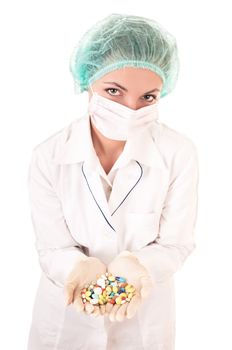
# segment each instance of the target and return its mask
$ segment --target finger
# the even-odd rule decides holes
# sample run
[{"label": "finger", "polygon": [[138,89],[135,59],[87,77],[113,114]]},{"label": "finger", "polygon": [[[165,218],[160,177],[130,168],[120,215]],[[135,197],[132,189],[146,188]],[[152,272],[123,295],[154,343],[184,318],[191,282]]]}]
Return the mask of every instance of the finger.
[{"label": "finger", "polygon": [[106,305],[104,304],[102,305],[100,305],[100,311],[101,315],[104,315],[106,311]]},{"label": "finger", "polygon": [[131,301],[130,301],[126,311],[126,317],[129,319],[131,319],[135,314],[141,302],[141,296],[140,298],[139,294],[135,294],[132,298]]},{"label": "finger", "polygon": [[115,321],[115,316],[117,311],[120,307],[122,305],[117,304],[114,304],[113,307],[110,312],[109,317],[110,321],[113,322]]},{"label": "finger", "polygon": [[79,287],[76,287],[75,292],[74,290],[73,300],[73,304],[78,312],[84,311],[84,305],[81,295],[81,291]]},{"label": "finger", "polygon": [[106,314],[107,312],[109,314],[111,311],[113,307],[113,304],[112,304],[108,302],[107,303],[105,307]]},{"label": "finger", "polygon": [[73,301],[72,301],[75,308],[77,312],[80,312],[84,310],[84,304],[81,297],[81,293],[79,288],[77,286],[76,289],[74,291],[73,297]]},{"label": "finger", "polygon": [[84,310],[87,314],[88,313],[87,310],[88,309],[87,304],[89,304],[89,302],[86,302],[84,305]]},{"label": "finger", "polygon": [[151,291],[154,286],[153,280],[149,277],[144,277],[142,278],[141,279],[142,287],[140,293],[142,298],[146,298],[151,292]]},{"label": "finger", "polygon": [[84,306],[86,305],[84,305],[81,297],[77,295],[74,299],[73,304],[73,305],[77,312],[81,312],[84,311]]},{"label": "finger", "polygon": [[66,304],[68,305],[73,302],[73,298],[75,289],[76,288],[76,284],[70,282],[66,284],[64,288],[65,290],[66,300]]},{"label": "finger", "polygon": [[95,304],[94,309],[92,313],[93,317],[94,315],[95,317],[100,315],[100,310],[99,306],[96,306]]},{"label": "finger", "polygon": [[126,250],[122,251],[118,254],[117,258],[118,257],[122,257],[122,256],[126,257],[130,256],[133,257],[133,256],[130,251]]},{"label": "finger", "polygon": [[92,303],[87,302],[86,304],[85,302],[85,310],[87,314],[91,314],[94,310],[94,305],[90,304]]},{"label": "finger", "polygon": [[[93,313],[94,307],[92,309],[92,307],[94,305],[91,304],[87,301],[84,305],[84,311],[86,314],[90,314],[92,311]],[[89,306],[91,305],[92,305],[92,306]]]},{"label": "finger", "polygon": [[126,311],[129,303],[125,302],[127,303],[122,304],[120,308],[118,309],[116,314],[115,316],[115,320],[121,322],[123,321],[126,316]]}]

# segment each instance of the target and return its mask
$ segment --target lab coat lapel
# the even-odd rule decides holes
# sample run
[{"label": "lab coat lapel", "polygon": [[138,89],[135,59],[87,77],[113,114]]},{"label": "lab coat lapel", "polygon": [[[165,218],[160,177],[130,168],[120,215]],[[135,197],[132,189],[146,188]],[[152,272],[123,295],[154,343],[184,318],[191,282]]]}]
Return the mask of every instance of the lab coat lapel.
[{"label": "lab coat lapel", "polygon": [[129,165],[122,168],[117,173],[114,180],[114,184],[112,188],[112,192],[109,198],[108,203],[104,190],[99,173],[95,170],[90,167],[87,162],[83,162],[83,174],[85,178],[86,185],[88,186],[90,195],[92,198],[89,200],[94,200],[96,205],[96,209],[108,225],[115,231],[114,222],[113,216],[116,212],[121,206],[142,178],[142,168],[136,161],[132,161]]},{"label": "lab coat lapel", "polygon": [[168,181],[168,169],[156,145],[155,138],[155,134],[158,132],[155,126],[152,136],[152,129],[146,129],[136,135],[136,134],[128,140],[123,151],[123,161],[125,165],[119,169],[115,177],[114,182],[108,204],[111,215],[114,215],[121,205],[123,206],[123,202],[127,200],[131,193],[135,190],[140,181],[145,181],[145,176],[148,183],[148,179],[144,173],[145,166],[152,169],[152,182],[160,184],[159,188],[160,194],[167,187]]},{"label": "lab coat lapel", "polygon": [[113,224],[109,206],[107,200],[101,180],[99,173],[89,165],[88,161],[82,163],[82,172],[85,179],[86,184],[89,190],[90,200],[94,201],[96,205],[96,211],[99,211],[99,215],[102,215],[102,219],[105,220],[106,225],[108,224],[110,228],[114,230],[115,231]]},{"label": "lab coat lapel", "polygon": [[98,211],[105,223],[109,228],[114,230],[111,220],[111,215],[103,187],[101,181],[100,175],[97,170],[96,156],[91,137],[90,127],[88,113],[83,118],[73,121],[64,131],[62,135],[65,142],[59,147],[57,147],[57,151],[53,158],[53,162],[60,164],[67,164],[80,163],[80,170],[84,179],[84,181],[88,189],[89,197],[90,201],[94,201],[96,206],[96,212]]},{"label": "lab coat lapel", "polygon": [[130,160],[132,161],[126,166],[120,168],[116,175],[114,179],[114,183],[112,187],[112,191],[109,198],[108,204],[109,210],[112,216],[116,213],[116,211],[120,208],[130,195],[141,179],[142,175],[142,170],[138,163],[134,160]]}]

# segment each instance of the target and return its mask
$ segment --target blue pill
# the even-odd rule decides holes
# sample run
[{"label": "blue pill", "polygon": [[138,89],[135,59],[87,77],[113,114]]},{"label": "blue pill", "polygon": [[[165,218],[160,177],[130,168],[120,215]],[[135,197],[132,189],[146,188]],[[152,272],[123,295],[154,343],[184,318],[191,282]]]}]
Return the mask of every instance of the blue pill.
[{"label": "blue pill", "polygon": [[116,277],[116,280],[120,282],[126,282],[126,279],[122,277]]}]

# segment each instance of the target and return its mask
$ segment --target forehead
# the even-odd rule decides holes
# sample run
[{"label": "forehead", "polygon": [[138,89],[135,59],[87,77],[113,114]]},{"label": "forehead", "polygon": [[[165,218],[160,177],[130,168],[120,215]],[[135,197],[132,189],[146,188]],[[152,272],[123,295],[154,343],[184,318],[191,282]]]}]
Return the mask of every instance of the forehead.
[{"label": "forehead", "polygon": [[116,82],[125,87],[129,90],[129,89],[133,88],[134,89],[136,85],[140,89],[150,90],[156,88],[162,88],[162,79],[154,72],[148,69],[133,67],[124,67],[113,71],[109,72],[99,79],[98,82],[102,84],[106,82]]}]

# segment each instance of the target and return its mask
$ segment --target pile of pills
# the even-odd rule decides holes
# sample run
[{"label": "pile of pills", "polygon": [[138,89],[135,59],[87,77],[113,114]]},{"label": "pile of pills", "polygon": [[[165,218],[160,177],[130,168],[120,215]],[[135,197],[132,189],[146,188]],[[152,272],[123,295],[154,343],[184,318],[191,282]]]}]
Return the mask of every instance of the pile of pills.
[{"label": "pile of pills", "polygon": [[91,285],[86,285],[81,291],[81,295],[83,303],[89,302],[94,305],[102,305],[107,303],[116,304],[123,304],[130,301],[135,293],[135,288],[131,285],[127,283],[125,277],[116,277],[111,274],[107,272],[101,276],[97,275],[97,281],[92,281]]}]

